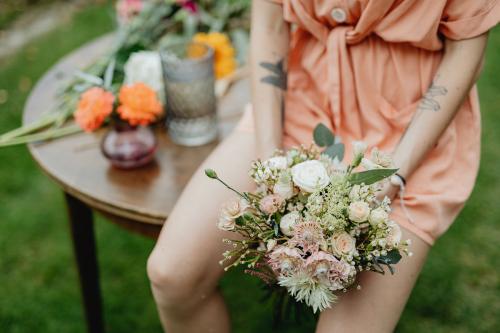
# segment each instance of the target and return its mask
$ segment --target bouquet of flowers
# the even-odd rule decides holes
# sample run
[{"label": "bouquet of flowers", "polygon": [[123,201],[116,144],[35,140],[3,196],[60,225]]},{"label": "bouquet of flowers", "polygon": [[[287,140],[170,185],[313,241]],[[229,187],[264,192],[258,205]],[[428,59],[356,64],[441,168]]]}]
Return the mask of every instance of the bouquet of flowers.
[{"label": "bouquet of flowers", "polygon": [[[344,291],[355,285],[357,274],[365,270],[384,274],[384,265],[394,274],[393,265],[399,262],[402,253],[411,254],[407,251],[410,240],[403,241],[401,230],[397,224],[390,219],[390,200],[386,197],[379,201],[376,196],[384,180],[395,173],[390,156],[374,148],[369,159],[365,157],[366,145],[360,142],[353,142],[354,155],[350,165],[341,164],[345,150],[343,144],[335,142],[335,136],[323,125],[318,125],[313,133],[316,145],[296,147],[287,151],[277,151],[270,159],[253,161],[250,170],[250,176],[257,186],[257,191],[240,193],[221,180],[214,170],[206,169],[206,176],[219,181],[237,194],[238,198],[223,207],[218,224],[220,229],[237,233],[243,236],[243,240],[223,240],[232,245],[232,249],[225,252],[221,264],[231,262],[225,269],[239,265],[247,265],[247,272],[260,278],[269,285],[283,287],[299,302],[303,302],[317,312],[331,307],[337,299],[336,293]],[[357,171],[361,166],[365,171]]]}]

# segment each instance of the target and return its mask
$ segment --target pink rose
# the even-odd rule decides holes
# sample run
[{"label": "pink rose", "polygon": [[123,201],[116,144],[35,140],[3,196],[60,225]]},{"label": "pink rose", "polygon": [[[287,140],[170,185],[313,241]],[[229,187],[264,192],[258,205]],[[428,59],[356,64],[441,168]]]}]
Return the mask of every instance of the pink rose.
[{"label": "pink rose", "polygon": [[279,210],[283,205],[284,204],[284,200],[280,195],[276,194],[270,194],[272,195],[268,195],[261,199],[259,206],[262,211],[267,214],[273,214]]}]

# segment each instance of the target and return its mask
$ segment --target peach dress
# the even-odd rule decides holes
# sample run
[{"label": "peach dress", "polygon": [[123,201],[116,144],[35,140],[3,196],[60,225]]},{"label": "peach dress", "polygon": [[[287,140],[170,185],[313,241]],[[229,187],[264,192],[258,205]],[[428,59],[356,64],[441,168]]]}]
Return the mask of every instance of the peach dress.
[{"label": "peach dress", "polygon": [[[346,157],[351,152],[351,140],[362,140],[372,147],[376,146],[385,151],[392,151],[408,125],[421,98],[429,87],[441,61],[443,53],[443,37],[456,40],[475,37],[494,27],[500,21],[500,0],[273,0],[282,4],[285,21],[292,23],[291,51],[289,55],[288,88],[285,102],[284,147],[311,142],[313,129],[319,122],[328,125],[346,144]],[[392,218],[397,222],[430,244],[447,230],[462,208],[472,190],[478,170],[480,157],[480,117],[477,91],[475,86],[454,119],[432,150],[418,168],[408,179],[404,199],[411,221],[403,211],[398,198],[394,200]],[[239,128],[254,127],[248,113],[241,122]]]}]

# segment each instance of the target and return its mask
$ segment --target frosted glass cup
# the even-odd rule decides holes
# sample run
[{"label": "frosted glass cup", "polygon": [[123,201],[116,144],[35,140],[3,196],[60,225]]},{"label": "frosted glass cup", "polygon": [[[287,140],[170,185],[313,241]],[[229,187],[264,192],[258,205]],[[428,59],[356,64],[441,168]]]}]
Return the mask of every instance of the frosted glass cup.
[{"label": "frosted glass cup", "polygon": [[176,143],[187,146],[198,146],[211,142],[217,138],[217,124],[214,67],[214,50],[205,44],[191,42],[172,44],[160,50],[165,84],[167,129],[172,140]]}]

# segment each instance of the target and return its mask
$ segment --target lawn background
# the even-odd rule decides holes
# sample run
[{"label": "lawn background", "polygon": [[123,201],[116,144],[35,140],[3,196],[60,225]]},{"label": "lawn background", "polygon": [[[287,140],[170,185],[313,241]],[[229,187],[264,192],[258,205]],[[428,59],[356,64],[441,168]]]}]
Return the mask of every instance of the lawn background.
[{"label": "lawn background", "polygon": [[[497,222],[500,217],[500,176],[498,170],[500,155],[500,60],[500,28],[491,33],[486,65],[479,86],[482,107],[483,137],[481,168],[477,184],[471,199],[454,225],[435,245],[399,324],[396,332],[493,332],[500,327],[500,297],[498,247],[500,233]],[[58,187],[44,176],[32,160],[24,146],[0,150],[0,332],[12,333],[25,332],[84,332],[85,328],[63,197]],[[150,240],[127,232],[97,216],[96,229],[107,332],[161,332],[145,271],[145,263],[154,243]],[[0,133],[20,125],[23,106],[32,85],[62,56],[86,42],[112,29],[113,24],[111,7],[104,5],[90,5],[55,30],[32,42],[8,59],[0,60]],[[227,275],[222,282],[223,292],[228,295],[234,323],[234,332],[312,332],[314,326],[311,321],[298,326],[285,325],[276,331],[271,328],[270,307],[261,307],[258,285],[253,278],[234,272]]]}]

